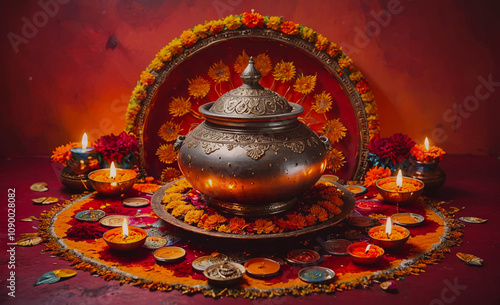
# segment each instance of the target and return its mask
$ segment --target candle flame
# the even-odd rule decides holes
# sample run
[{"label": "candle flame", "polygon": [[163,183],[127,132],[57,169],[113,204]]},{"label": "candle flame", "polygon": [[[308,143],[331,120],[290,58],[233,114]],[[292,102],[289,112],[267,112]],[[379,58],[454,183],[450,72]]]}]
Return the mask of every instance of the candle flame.
[{"label": "candle flame", "polygon": [[390,217],[388,217],[386,223],[385,233],[386,233],[388,237],[391,235],[392,229],[392,221]]},{"label": "candle flame", "polygon": [[398,172],[396,180],[396,186],[398,187],[402,187],[403,181],[402,177],[402,173],[401,168]]},{"label": "candle flame", "polygon": [[424,143],[425,147],[428,152],[429,149],[429,141],[427,137],[426,136]]},{"label": "candle flame", "polygon": [[129,233],[127,222],[126,218],[123,219],[122,229],[122,233],[124,237],[125,240],[128,237]]},{"label": "candle flame", "polygon": [[116,174],[116,169],[114,163],[115,162],[112,162],[110,168],[110,179],[114,179],[115,178],[117,173]]},{"label": "candle flame", "polygon": [[208,183],[211,188],[213,185],[212,179],[208,179]]},{"label": "candle flame", "polygon": [[368,252],[371,246],[371,244],[368,244],[365,250],[365,253],[369,253]]},{"label": "candle flame", "polygon": [[84,133],[82,137],[82,149],[85,150],[87,148],[88,144],[88,138],[86,133]]}]

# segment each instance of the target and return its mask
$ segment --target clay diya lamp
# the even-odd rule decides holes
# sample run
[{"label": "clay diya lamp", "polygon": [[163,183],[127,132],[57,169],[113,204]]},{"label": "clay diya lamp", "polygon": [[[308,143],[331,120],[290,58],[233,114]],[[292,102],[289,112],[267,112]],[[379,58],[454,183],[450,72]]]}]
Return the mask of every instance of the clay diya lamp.
[{"label": "clay diya lamp", "polygon": [[66,162],[68,166],[72,172],[78,175],[86,174],[92,170],[99,168],[98,154],[95,148],[91,147],[87,147],[88,145],[88,138],[86,132],[82,137],[82,146],[69,149],[71,153],[71,158]]},{"label": "clay diya lamp", "polygon": [[266,258],[253,258],[246,262],[244,265],[248,274],[255,277],[271,277],[277,275],[279,272],[281,267],[279,263],[273,260]]},{"label": "clay diya lamp", "polygon": [[363,242],[358,242],[350,245],[347,249],[347,251],[351,257],[352,261],[355,263],[363,265],[370,265],[378,263],[384,255],[384,249],[376,245]]},{"label": "clay diya lamp", "polygon": [[109,169],[102,169],[91,172],[88,177],[93,188],[100,194],[107,196],[118,196],[127,193],[131,189],[135,182],[137,174],[134,170],[126,169],[122,169],[116,168],[113,161]]},{"label": "clay diya lamp", "polygon": [[398,177],[387,177],[377,180],[376,185],[378,191],[383,198],[387,201],[392,203],[401,204],[409,204],[413,202],[420,196],[422,192],[424,187],[424,183],[420,180],[408,177],[403,177],[400,169],[397,176]]},{"label": "clay diya lamp", "polygon": [[186,252],[183,248],[177,247],[168,246],[161,248],[157,249],[154,253],[154,257],[158,262],[167,263],[176,262],[180,260],[185,257],[186,253]]},{"label": "clay diya lamp", "polygon": [[108,245],[111,250],[115,251],[124,252],[128,252],[133,251],[143,246],[146,240],[147,236],[147,232],[140,228],[132,226],[128,226],[125,218],[122,227],[115,228],[108,231],[104,233],[103,238]]},{"label": "clay diya lamp", "polygon": [[385,225],[377,226],[372,228],[368,231],[368,235],[371,237],[372,243],[385,249],[386,250],[399,248],[406,243],[410,235],[410,231],[404,227],[398,226],[393,225],[390,216],[387,220]]}]

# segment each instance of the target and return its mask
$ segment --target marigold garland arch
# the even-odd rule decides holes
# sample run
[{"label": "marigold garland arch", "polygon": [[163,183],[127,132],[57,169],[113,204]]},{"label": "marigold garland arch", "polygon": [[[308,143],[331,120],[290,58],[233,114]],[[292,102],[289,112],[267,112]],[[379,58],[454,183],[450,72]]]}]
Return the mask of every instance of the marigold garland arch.
[{"label": "marigold garland arch", "polygon": [[333,173],[346,180],[361,180],[367,169],[367,146],[370,140],[379,134],[377,107],[372,93],[365,78],[338,46],[310,28],[276,16],[263,16],[254,12],[238,15],[230,15],[223,19],[208,21],[185,31],[158,52],[153,60],[141,75],[130,99],[126,115],[127,129],[139,137],[140,167],[142,174],[160,177],[166,181],[176,178],[180,175],[176,162],[173,142],[178,135],[187,133],[204,119],[197,111],[199,106],[211,101],[241,84],[239,75],[248,62],[248,57],[253,56],[263,76],[261,84],[285,96],[289,101],[301,104],[306,108],[300,119],[319,134],[327,136],[334,145],[330,152],[327,173]]}]

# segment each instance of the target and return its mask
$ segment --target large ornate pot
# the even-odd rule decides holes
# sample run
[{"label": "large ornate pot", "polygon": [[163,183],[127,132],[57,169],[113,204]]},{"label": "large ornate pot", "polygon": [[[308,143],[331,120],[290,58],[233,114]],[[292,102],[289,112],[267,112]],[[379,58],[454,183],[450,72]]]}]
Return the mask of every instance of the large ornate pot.
[{"label": "large ornate pot", "polygon": [[221,96],[216,102],[203,105],[198,109],[207,119],[176,143],[181,144],[178,162],[183,175],[195,188],[210,198],[210,205],[224,212],[237,215],[252,216],[268,215],[282,212],[293,206],[297,196],[307,190],[318,181],[325,169],[327,153],[330,143],[326,137],[318,137],[312,130],[297,119],[304,110],[302,106],[289,102],[279,94],[263,87],[259,83],[261,75],[254,65],[253,58],[241,75],[243,85]]}]

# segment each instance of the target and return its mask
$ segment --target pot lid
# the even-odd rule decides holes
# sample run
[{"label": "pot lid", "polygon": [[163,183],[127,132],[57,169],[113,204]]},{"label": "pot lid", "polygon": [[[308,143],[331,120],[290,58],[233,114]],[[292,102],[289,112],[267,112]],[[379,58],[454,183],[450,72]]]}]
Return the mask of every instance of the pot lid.
[{"label": "pot lid", "polygon": [[258,83],[262,76],[254,64],[255,63],[252,57],[250,57],[249,63],[240,76],[243,82],[241,86],[230,91],[221,96],[212,106],[208,112],[216,114],[223,115],[227,117],[258,117],[290,113],[294,110],[291,104],[281,95],[269,89],[263,87]]}]

